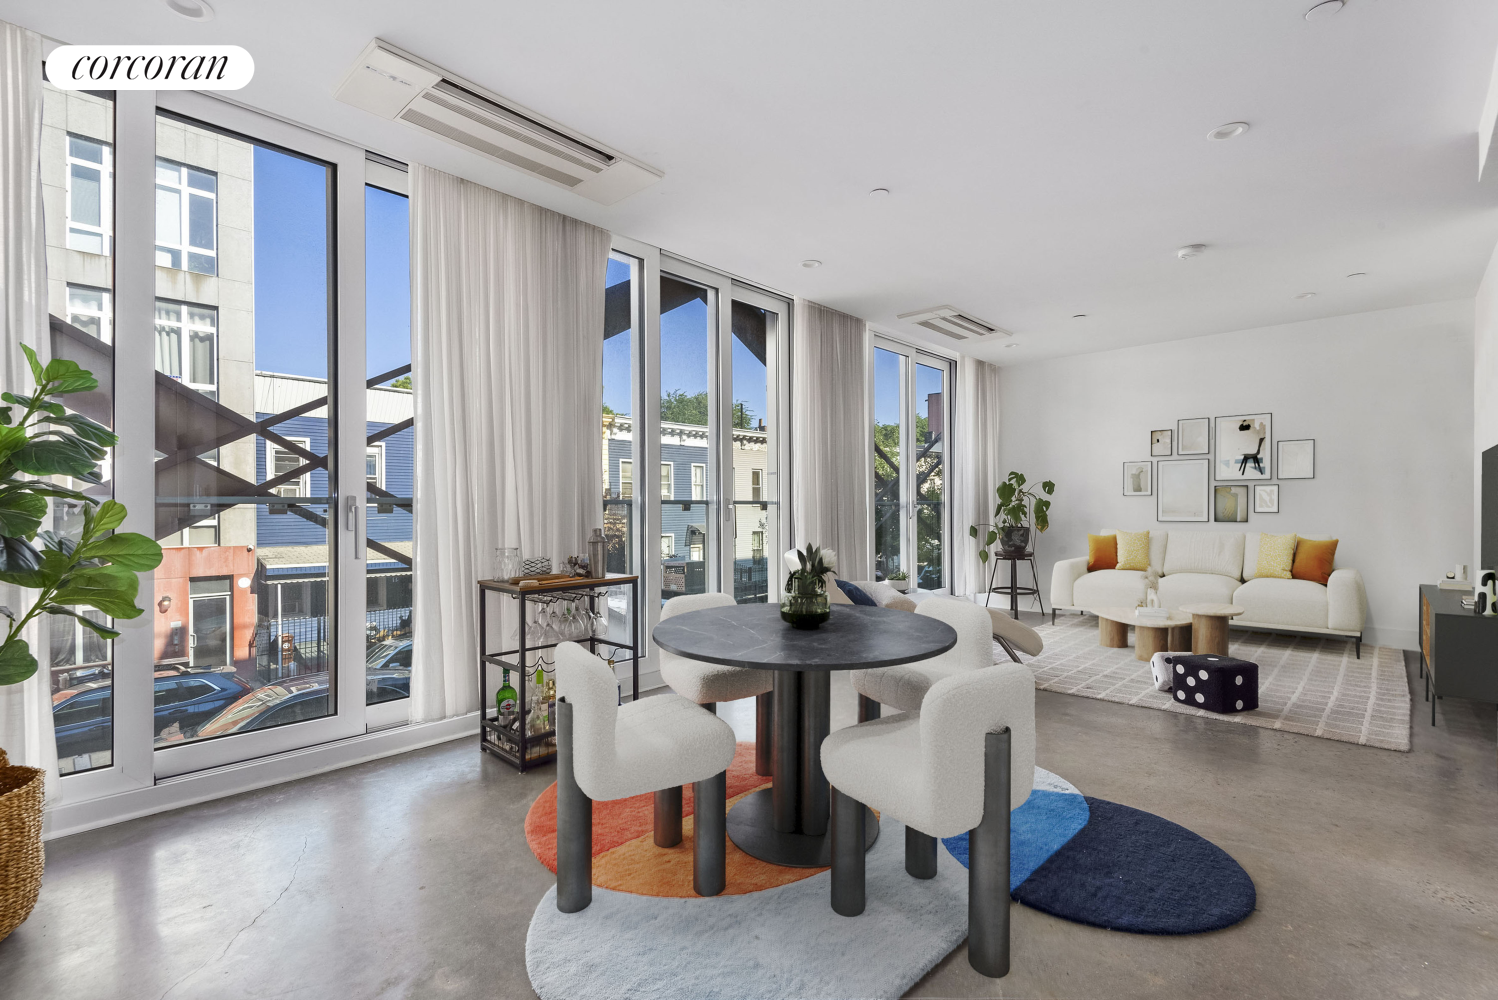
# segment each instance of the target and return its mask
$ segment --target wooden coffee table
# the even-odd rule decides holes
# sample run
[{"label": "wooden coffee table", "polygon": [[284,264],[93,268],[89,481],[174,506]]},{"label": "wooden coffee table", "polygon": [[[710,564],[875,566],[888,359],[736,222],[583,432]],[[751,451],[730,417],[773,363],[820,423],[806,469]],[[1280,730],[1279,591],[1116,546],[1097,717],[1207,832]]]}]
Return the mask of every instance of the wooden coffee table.
[{"label": "wooden coffee table", "polygon": [[1181,606],[1178,610],[1192,616],[1192,653],[1228,656],[1228,642],[1229,620],[1244,613],[1244,608],[1230,604],[1193,604]]},{"label": "wooden coffee table", "polygon": [[1137,608],[1115,608],[1089,609],[1099,617],[1099,644],[1111,648],[1127,648],[1128,626],[1134,626],[1136,631],[1135,659],[1148,662],[1156,652],[1183,651],[1189,646],[1192,616],[1173,609],[1164,620],[1153,619],[1142,622],[1136,616]]}]

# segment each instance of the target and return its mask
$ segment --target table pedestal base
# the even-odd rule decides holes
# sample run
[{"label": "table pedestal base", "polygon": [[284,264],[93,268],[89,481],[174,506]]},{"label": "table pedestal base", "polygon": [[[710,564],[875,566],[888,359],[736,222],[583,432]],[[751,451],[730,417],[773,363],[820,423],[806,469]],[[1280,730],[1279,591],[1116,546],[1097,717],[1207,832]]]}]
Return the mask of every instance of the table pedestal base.
[{"label": "table pedestal base", "polygon": [[1192,632],[1193,640],[1192,653],[1224,656],[1228,655],[1229,618],[1221,616],[1193,615]]},{"label": "table pedestal base", "polygon": [[[776,832],[774,828],[774,807],[772,789],[766,788],[747,795],[732,808],[727,817],[727,833],[730,840],[743,852],[761,861],[787,867],[831,867],[831,836]],[[865,808],[865,850],[871,849],[879,834],[879,822],[873,811]]]}]

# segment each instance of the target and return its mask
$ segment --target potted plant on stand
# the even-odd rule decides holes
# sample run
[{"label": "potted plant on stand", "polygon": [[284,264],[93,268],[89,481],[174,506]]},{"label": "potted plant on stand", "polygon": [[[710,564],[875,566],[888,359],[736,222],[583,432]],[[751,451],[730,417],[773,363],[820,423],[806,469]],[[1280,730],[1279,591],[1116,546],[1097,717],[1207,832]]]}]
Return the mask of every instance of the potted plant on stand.
[{"label": "potted plant on stand", "polygon": [[[980,528],[984,531],[978,554],[981,563],[990,569],[988,588],[991,592],[999,558],[991,558],[990,548],[997,542],[999,552],[1012,558],[1021,558],[1030,551],[1032,524],[1035,531],[1043,533],[1049,526],[1048,512],[1052,502],[1026,487],[1026,476],[1012,470],[1005,480],[996,487],[997,503],[993,512],[994,522],[970,525],[969,535],[976,539],[980,537]],[[1048,496],[1054,495],[1055,485],[1052,481],[1044,481],[1038,486]]]},{"label": "potted plant on stand", "polygon": [[[40,615],[68,616],[107,640],[119,636],[119,632],[76,611],[79,606],[94,608],[114,618],[133,619],[144,612],[135,605],[139,582],[135,573],[154,569],[163,558],[159,544],[144,535],[116,531],[126,516],[126,507],[112,500],[101,500],[39,477],[67,477],[89,483],[101,482],[96,470],[118,438],[111,430],[79,414],[69,413],[53,398],[98,389],[98,381],[74,362],[56,358],[43,367],[32,349],[22,346],[37,385],[31,396],[3,392],[0,410],[0,581],[35,592],[34,601],[18,611],[0,607],[8,624],[0,651],[0,685],[18,684],[34,676],[39,666],[21,632]],[[44,862],[41,838],[43,771],[11,765],[0,747],[0,941],[27,918],[38,896]],[[60,502],[54,526],[67,521],[67,530],[41,530],[49,511],[49,498]]]}]

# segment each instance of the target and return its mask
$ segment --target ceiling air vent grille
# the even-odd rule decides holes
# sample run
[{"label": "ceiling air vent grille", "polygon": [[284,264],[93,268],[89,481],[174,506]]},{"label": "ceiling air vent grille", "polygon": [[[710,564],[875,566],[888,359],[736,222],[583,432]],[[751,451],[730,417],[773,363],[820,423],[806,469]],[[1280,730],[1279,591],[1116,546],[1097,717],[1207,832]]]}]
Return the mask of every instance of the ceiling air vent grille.
[{"label": "ceiling air vent grille", "polygon": [[377,38],[367,46],[334,95],[340,101],[412,127],[609,206],[661,179],[660,172],[446,72]]},{"label": "ceiling air vent grille", "polygon": [[975,317],[951,306],[937,306],[898,315],[899,319],[957,340],[994,336],[1011,337],[1011,333],[993,324]]}]

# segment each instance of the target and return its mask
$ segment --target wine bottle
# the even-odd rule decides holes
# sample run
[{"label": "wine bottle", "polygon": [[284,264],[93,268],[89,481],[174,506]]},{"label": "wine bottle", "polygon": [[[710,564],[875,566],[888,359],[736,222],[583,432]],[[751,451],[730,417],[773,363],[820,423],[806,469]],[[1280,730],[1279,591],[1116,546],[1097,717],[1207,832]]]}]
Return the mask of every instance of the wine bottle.
[{"label": "wine bottle", "polygon": [[502,727],[507,729],[517,710],[519,697],[515,689],[511,686],[508,667],[503,669],[502,685],[496,694],[497,720]]},{"label": "wine bottle", "polygon": [[533,726],[531,732],[536,735],[549,729],[549,715],[547,711],[546,684],[544,669],[542,663],[538,661],[534,678],[533,699]]}]

